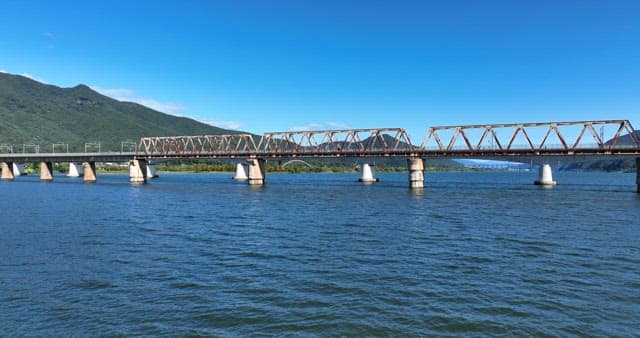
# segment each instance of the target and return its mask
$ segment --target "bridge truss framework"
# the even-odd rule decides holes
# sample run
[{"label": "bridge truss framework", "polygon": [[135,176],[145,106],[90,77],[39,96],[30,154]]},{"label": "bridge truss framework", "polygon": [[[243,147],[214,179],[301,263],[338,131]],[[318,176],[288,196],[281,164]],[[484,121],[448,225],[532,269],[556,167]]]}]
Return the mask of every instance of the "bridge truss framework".
[{"label": "bridge truss framework", "polygon": [[[417,157],[480,157],[565,155],[640,155],[640,138],[627,119],[590,121],[503,124],[429,127],[421,146],[414,145],[405,130],[401,128],[268,132],[259,137],[249,134],[208,135],[192,136],[142,137],[138,145],[137,158],[215,158],[256,157],[381,157],[394,156]],[[579,128],[577,135],[568,137],[563,130]],[[630,141],[624,145],[619,141],[626,134]],[[558,143],[551,143],[552,138]]]}]

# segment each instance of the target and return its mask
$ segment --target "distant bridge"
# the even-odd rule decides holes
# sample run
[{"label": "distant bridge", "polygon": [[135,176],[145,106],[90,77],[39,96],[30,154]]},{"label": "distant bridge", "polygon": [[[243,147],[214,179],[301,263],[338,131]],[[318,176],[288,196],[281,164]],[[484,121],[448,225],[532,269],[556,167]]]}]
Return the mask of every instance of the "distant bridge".
[{"label": "distant bridge", "polygon": [[[243,158],[248,160],[248,178],[250,184],[264,184],[264,161],[268,158],[361,157],[407,157],[411,187],[422,187],[423,158],[440,157],[467,158],[487,158],[529,156],[606,156],[610,155],[627,156],[640,156],[640,138],[628,120],[598,120],[587,121],[497,124],[429,127],[422,143],[418,146],[413,143],[404,129],[396,128],[271,132],[259,136],[244,134],[148,137],[141,138],[135,152],[63,153],[42,153],[0,154],[3,168],[14,162],[42,162],[41,169],[46,172],[53,162],[82,162],[90,164],[87,169],[90,173],[96,162],[121,162],[132,161],[131,181],[146,182],[144,164],[160,159],[184,159]],[[11,175],[4,173],[9,169],[3,169],[3,178],[9,179]],[[640,189],[640,168],[638,174],[638,189]]]},{"label": "distant bridge", "polygon": [[297,159],[292,159],[294,160],[290,160],[282,164],[282,167],[285,167],[291,164],[296,163],[300,163],[304,165],[309,168],[313,168],[313,166],[307,162],[303,160]]}]

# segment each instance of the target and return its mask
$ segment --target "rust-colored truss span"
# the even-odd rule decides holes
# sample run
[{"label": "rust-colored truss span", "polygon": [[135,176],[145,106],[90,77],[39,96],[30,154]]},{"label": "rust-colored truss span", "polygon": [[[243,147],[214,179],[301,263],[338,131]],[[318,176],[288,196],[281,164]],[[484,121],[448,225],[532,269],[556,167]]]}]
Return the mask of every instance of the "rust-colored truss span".
[{"label": "rust-colored truss span", "polygon": [[141,139],[138,148],[140,156],[160,158],[239,157],[293,157],[300,156],[305,157],[374,156],[390,156],[411,155],[415,150],[405,130],[400,128],[386,128],[384,129],[364,129],[342,130],[276,132],[265,133],[256,143],[255,136],[247,134],[189,136],[159,137],[145,137]]},{"label": "rust-colored truss span", "polygon": [[[521,154],[534,155],[610,154],[620,154],[640,149],[640,140],[628,120],[604,120],[596,121],[558,122],[480,125],[430,127],[420,148],[425,155],[439,156],[452,155],[517,155]],[[571,128],[578,133],[568,138],[562,133],[563,127],[566,131]],[[629,135],[630,143],[624,144],[618,143],[625,132]],[[549,140],[555,138],[558,143],[553,145]],[[604,135],[605,128],[614,132]],[[440,136],[447,133],[446,137]],[[532,134],[538,135],[532,138]],[[519,144],[516,139],[520,140]]]},{"label": "rust-colored truss span", "polygon": [[307,131],[273,132],[266,133],[262,136],[258,148],[259,152],[268,156],[288,156],[292,157],[299,156],[311,157],[368,156],[388,156],[409,155],[415,150],[405,130],[400,128],[387,128],[383,129],[364,129],[342,130]]},{"label": "rust-colored truss span", "polygon": [[[503,124],[430,127],[421,146],[414,146],[405,130],[400,128],[270,132],[259,137],[249,134],[157,137],[143,137],[138,145],[137,156],[152,158],[223,158],[246,157],[365,157],[399,156],[456,157],[466,156],[487,157],[525,155],[640,155],[640,139],[628,120],[593,121]],[[620,142],[624,136],[626,142]]]},{"label": "rust-colored truss span", "polygon": [[257,148],[255,141],[252,135],[248,134],[231,134],[227,135],[176,136],[162,137],[143,137],[138,146],[138,153],[148,157],[188,158],[209,157],[224,157],[247,156],[254,154]]}]

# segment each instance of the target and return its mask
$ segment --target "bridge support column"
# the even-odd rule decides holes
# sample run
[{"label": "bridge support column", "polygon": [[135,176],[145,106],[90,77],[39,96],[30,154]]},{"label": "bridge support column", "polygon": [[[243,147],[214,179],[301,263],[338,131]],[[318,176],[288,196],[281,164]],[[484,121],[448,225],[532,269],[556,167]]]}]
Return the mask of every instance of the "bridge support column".
[{"label": "bridge support column", "polygon": [[248,185],[263,185],[265,182],[265,178],[266,174],[265,165],[266,161],[261,158],[252,158],[247,160],[248,166]]},{"label": "bridge support column", "polygon": [[233,180],[240,181],[245,181],[248,179],[247,172],[247,164],[239,163],[237,163],[235,174],[233,177]]},{"label": "bridge support column", "polygon": [[155,165],[151,164],[151,162],[149,162],[146,167],[147,168],[146,172],[146,176],[148,180],[149,179],[157,178],[158,176],[156,173],[156,169]]},{"label": "bridge support column", "polygon": [[640,157],[637,157],[636,160],[636,179],[637,189],[637,193],[640,193]]},{"label": "bridge support column", "polygon": [[13,166],[13,162],[2,162],[1,165],[1,179],[4,180],[13,180],[14,178]]},{"label": "bridge support column", "polygon": [[374,171],[372,168],[372,166],[367,163],[366,163],[362,165],[362,174],[360,180],[359,178],[359,182],[368,183],[378,182],[379,181],[374,175]]},{"label": "bridge support column", "polygon": [[69,170],[67,176],[70,177],[78,177],[82,175],[83,175],[83,170],[82,165],[77,164],[72,162],[70,162],[69,165]]},{"label": "bridge support column", "polygon": [[407,159],[408,168],[409,172],[409,183],[411,189],[419,189],[424,188],[424,161],[420,158],[412,157]]},{"label": "bridge support column", "polygon": [[40,180],[43,181],[52,181],[53,177],[52,162],[41,162],[40,165]]},{"label": "bridge support column", "polygon": [[84,162],[83,165],[83,170],[84,182],[91,183],[95,182],[96,180],[96,175],[95,162]]},{"label": "bridge support column", "polygon": [[19,164],[14,162],[12,168],[13,166],[13,172],[14,176],[19,176],[26,175],[25,170],[26,165],[24,164]]},{"label": "bridge support column", "polygon": [[542,164],[539,170],[539,179],[535,181],[534,182],[535,185],[552,186],[556,185],[557,182],[553,180],[552,176],[552,172],[551,168],[549,164]]},{"label": "bridge support column", "polygon": [[147,161],[143,159],[133,159],[129,164],[129,168],[130,182],[133,184],[145,184],[147,180]]}]

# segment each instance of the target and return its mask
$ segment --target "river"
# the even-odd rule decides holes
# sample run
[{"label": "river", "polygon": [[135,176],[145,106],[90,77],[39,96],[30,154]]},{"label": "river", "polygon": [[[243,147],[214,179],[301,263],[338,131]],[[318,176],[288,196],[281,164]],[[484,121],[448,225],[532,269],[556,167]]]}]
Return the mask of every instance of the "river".
[{"label": "river", "polygon": [[141,336],[459,336],[637,336],[640,332],[640,195],[635,193],[635,174],[555,172],[558,185],[550,189],[532,185],[536,172],[464,172],[460,173],[427,173],[424,191],[408,190],[407,173],[379,174],[381,182],[369,186],[357,182],[358,174],[268,174],[265,187],[252,187],[232,181],[229,174],[164,174],[143,186],[130,186],[127,175],[99,175],[96,184],[85,184],[80,180],[57,175],[52,183],[41,183],[36,175],[0,183],[0,327],[4,336]]}]

